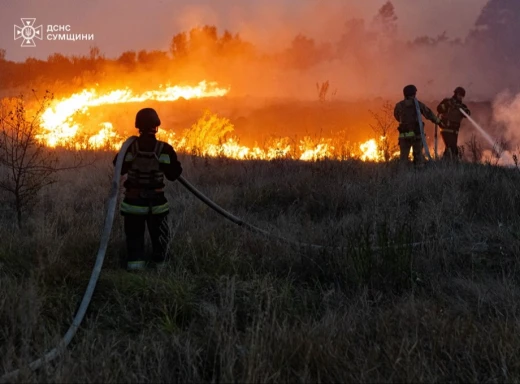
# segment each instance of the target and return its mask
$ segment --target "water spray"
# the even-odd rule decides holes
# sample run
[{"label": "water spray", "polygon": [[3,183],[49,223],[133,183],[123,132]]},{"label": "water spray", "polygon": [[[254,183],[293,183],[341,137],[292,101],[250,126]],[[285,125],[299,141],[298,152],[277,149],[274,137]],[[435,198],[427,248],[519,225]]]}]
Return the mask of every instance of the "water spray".
[{"label": "water spray", "polygon": [[459,108],[460,112],[465,116],[482,135],[488,142],[492,147],[496,148],[496,150],[497,154],[501,154],[503,153],[506,155],[508,163],[513,164],[514,162],[512,158],[509,154],[509,153],[504,151],[504,150],[498,143],[494,141],[490,135],[473,119],[461,108]]}]

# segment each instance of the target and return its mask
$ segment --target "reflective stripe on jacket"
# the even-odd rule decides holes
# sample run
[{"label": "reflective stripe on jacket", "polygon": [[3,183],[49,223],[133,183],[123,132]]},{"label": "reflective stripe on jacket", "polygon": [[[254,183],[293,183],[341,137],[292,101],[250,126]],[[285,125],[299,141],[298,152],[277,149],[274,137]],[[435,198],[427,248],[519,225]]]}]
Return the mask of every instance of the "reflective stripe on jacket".
[{"label": "reflective stripe on jacket", "polygon": [[144,206],[140,205],[134,205],[127,202],[123,201],[120,206],[121,213],[136,215],[140,215],[157,214],[161,214],[165,213],[169,211],[169,203],[167,202],[161,205]]}]

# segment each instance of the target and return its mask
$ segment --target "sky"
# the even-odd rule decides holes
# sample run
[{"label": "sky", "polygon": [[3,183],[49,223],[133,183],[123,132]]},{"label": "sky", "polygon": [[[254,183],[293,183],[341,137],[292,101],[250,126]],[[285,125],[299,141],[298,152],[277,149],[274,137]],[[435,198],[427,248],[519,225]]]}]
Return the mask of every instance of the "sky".
[{"label": "sky", "polygon": [[[56,0],[0,0],[0,49],[6,49],[6,60],[22,61],[29,57],[44,59],[54,53],[69,54],[88,54],[90,46],[96,45],[106,57],[117,57],[126,50],[157,49],[167,50],[172,36],[177,33],[199,25],[212,24],[220,31],[227,29],[264,48],[276,48],[286,46],[296,34],[301,33],[323,40],[339,35],[346,20],[356,17],[363,17],[369,22],[386,0],[168,0]],[[487,0],[394,0],[401,36],[407,39],[425,35],[436,36],[445,31],[451,37],[465,38]],[[44,40],[34,40],[37,47],[21,47],[21,39],[14,40],[15,25],[21,25],[21,18],[36,18],[34,27],[43,26]],[[58,41],[46,40],[48,25],[70,25],[70,32],[56,32],[52,33],[94,34],[94,41]]]}]

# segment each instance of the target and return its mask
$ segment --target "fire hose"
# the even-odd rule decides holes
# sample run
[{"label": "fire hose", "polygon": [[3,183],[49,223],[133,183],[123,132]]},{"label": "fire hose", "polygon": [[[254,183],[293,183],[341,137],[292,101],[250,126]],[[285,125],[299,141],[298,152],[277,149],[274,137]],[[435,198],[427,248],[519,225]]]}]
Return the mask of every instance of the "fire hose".
[{"label": "fire hose", "polygon": [[[34,371],[42,366],[46,362],[52,361],[67,347],[76,333],[85,315],[90,302],[101,271],[111,232],[117,200],[119,188],[120,174],[124,158],[124,154],[136,138],[136,136],[132,136],[123,143],[121,150],[118,154],[110,192],[107,213],[101,238],[100,245],[93,270],[86,290],[83,297],[82,301],[70,327],[62,339],[55,348],[46,353],[43,357],[36,360],[29,364],[29,368]],[[20,368],[8,373],[0,377],[0,382],[16,378],[20,372]]]},{"label": "fire hose", "polygon": [[[434,138],[434,157],[436,161],[438,158],[438,125],[439,124],[435,123]],[[436,116],[439,117],[439,114]]]},{"label": "fire hose", "polygon": [[[496,148],[497,153],[503,153],[503,148],[495,142],[487,132],[462,108],[458,108],[462,115],[468,119],[471,123],[481,134],[491,146]],[[435,158],[437,158],[437,123],[435,126]],[[509,162],[512,162],[513,160],[509,154],[507,154]]]},{"label": "fire hose", "polygon": [[[109,241],[114,218],[120,182],[120,175],[125,154],[129,147],[137,137],[132,135],[123,144],[117,156],[114,174],[110,191],[106,217],[95,264],[89,282],[78,310],[68,330],[57,346],[48,352],[42,357],[30,363],[28,367],[33,371],[39,368],[44,364],[53,360],[62,353],[69,344],[75,335],[83,320],[93,295],[103,264]],[[290,244],[302,247],[310,247],[316,249],[343,249],[340,247],[333,247],[293,241],[266,231],[244,221],[225,210],[219,206],[199,191],[191,184],[181,176],[177,179],[181,184],[203,202],[223,216],[237,225],[245,228],[252,232],[256,232],[268,237],[272,237]],[[15,378],[20,374],[20,368],[9,372],[0,377],[0,382],[4,382]],[[415,247],[429,243],[452,239],[453,238],[418,242],[399,245],[392,247]],[[372,250],[379,250],[384,247],[373,247]]]},{"label": "fire hose", "polygon": [[417,99],[414,98],[414,101],[416,109],[417,118],[420,129],[421,137],[424,149],[428,160],[432,160],[425,136],[424,126],[422,121],[420,107]]},{"label": "fire hose", "polygon": [[[203,202],[226,218],[234,223],[247,229],[252,232],[256,232],[268,237],[277,239],[283,242],[300,247],[307,247],[315,249],[327,249],[341,250],[343,247],[321,245],[294,241],[281,236],[276,235],[271,232],[268,232],[249,223],[248,223],[233,215],[215,203],[199,191],[181,176],[178,181]],[[408,243],[400,245],[388,245],[388,247],[396,248],[403,247],[415,247],[433,242],[437,242],[452,239],[451,237],[447,239],[436,239],[436,240]],[[381,250],[386,247],[372,246],[372,250]]]},{"label": "fire hose", "polygon": [[[463,109],[459,107],[459,110],[472,124],[481,134],[495,150],[497,154],[501,154],[504,152],[504,148],[503,148],[498,144],[500,143],[495,142],[489,134]],[[507,159],[506,161],[510,164],[514,164],[514,160],[511,155],[507,152],[503,153],[505,154]]]}]

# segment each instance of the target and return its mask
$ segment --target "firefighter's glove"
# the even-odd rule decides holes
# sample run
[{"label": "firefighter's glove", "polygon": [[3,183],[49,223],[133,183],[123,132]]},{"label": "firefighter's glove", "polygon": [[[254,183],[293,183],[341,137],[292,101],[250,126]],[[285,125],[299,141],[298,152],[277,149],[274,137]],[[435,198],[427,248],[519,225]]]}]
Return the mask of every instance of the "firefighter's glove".
[{"label": "firefighter's glove", "polygon": [[461,103],[458,107],[463,110],[466,114],[471,115],[471,113],[467,106],[465,104]]},{"label": "firefighter's glove", "polygon": [[437,124],[440,128],[445,129],[446,127],[446,125],[441,121],[443,120],[438,120]]}]

